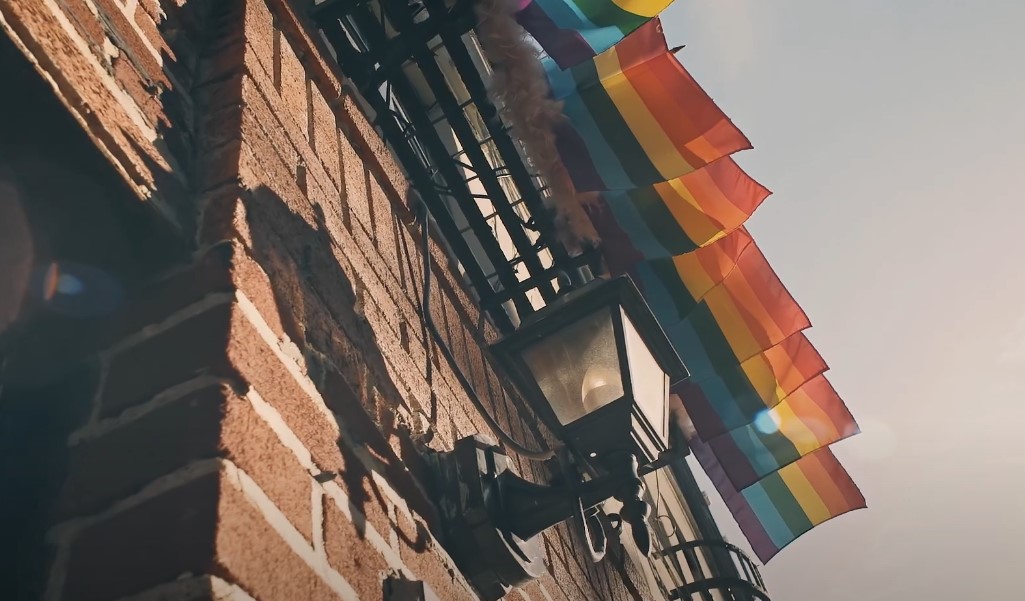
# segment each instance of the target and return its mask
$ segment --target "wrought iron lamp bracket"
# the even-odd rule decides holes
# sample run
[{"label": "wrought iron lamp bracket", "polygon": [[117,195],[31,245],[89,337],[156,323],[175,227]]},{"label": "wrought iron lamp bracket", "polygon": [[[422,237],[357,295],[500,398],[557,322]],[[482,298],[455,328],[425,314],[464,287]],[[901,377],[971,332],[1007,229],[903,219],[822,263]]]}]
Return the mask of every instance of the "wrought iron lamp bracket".
[{"label": "wrought iron lamp bracket", "polygon": [[[525,480],[511,470],[508,457],[489,439],[479,435],[458,440],[453,451],[434,454],[431,459],[435,470],[435,484],[445,537],[445,545],[461,569],[485,599],[499,599],[512,587],[519,586],[541,575],[547,570],[542,560],[541,532],[562,522],[571,521],[587,543],[589,555],[594,562],[604,559],[610,534],[616,534],[623,521],[630,524],[635,543],[645,555],[651,550],[647,519],[650,509],[642,497],[643,484],[637,473],[637,463],[633,456],[624,456],[616,469],[605,475],[585,481],[567,450],[556,456],[562,478],[552,485],[542,485]],[[598,508],[601,503],[613,497],[624,504],[619,514],[604,515]]]}]

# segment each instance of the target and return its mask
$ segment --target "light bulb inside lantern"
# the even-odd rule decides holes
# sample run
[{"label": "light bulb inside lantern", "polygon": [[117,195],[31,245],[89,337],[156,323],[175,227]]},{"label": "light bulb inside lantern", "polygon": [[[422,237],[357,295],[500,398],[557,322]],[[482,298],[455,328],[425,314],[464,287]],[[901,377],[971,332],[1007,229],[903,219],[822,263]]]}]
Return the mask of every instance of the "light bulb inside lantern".
[{"label": "light bulb inside lantern", "polygon": [[586,372],[582,382],[581,395],[585,411],[589,413],[598,409],[622,397],[624,392],[619,371],[602,365],[593,365]]}]

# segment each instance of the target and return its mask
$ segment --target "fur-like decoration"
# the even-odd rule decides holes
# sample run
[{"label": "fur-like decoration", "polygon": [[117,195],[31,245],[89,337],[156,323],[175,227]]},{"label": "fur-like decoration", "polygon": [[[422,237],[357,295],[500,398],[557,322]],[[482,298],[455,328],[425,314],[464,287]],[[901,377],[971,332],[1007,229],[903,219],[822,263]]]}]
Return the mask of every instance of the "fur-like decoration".
[{"label": "fur-like decoration", "polygon": [[562,243],[572,251],[578,251],[583,244],[592,245],[599,239],[581,203],[596,201],[597,193],[577,193],[556,149],[554,127],[563,118],[561,102],[550,98],[546,77],[540,61],[540,50],[527,41],[525,32],[513,17],[517,0],[477,0],[476,7],[478,24],[475,30],[483,51],[493,70],[489,84],[489,92],[513,132],[523,145],[529,160],[548,184],[551,194],[547,201],[554,210],[556,229]]}]

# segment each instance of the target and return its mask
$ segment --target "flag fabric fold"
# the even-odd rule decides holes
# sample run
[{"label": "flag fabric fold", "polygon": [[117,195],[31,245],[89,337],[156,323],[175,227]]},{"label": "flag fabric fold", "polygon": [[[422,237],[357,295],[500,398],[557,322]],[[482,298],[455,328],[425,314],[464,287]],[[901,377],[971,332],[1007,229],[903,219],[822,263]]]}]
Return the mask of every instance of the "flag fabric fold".
[{"label": "flag fabric fold", "polygon": [[757,355],[782,342],[790,336],[810,326],[807,316],[786,289],[744,227],[709,245],[678,257],[638,263],[630,272],[645,298],[692,374],[697,378],[716,373],[716,365],[737,364]]},{"label": "flag fabric fold", "polygon": [[707,442],[734,486],[741,490],[818,449],[858,433],[859,429],[852,415],[825,376],[819,375],[807,382],[770,409],[764,409],[753,422],[711,438]]},{"label": "flag fabric fold", "polygon": [[715,454],[709,446],[696,437],[690,441],[693,454],[722,497],[760,561],[767,562],[783,548],[811,529],[829,520],[854,510],[867,507],[864,496],[828,447],[819,448],[740,491],[733,485]]},{"label": "flag fabric fold", "polygon": [[784,286],[744,226],[737,227],[733,232],[690,252],[666,258],[640,261],[629,269],[673,345],[691,373],[691,378],[672,390],[695,417],[695,430],[707,439],[705,468],[716,473],[717,485],[747,535],[764,561],[805,531],[833,516],[856,508],[861,493],[838,494],[829,487],[857,490],[830,454],[819,454],[830,444],[859,432],[853,416],[822,374],[828,367],[801,331],[810,326],[806,315]]},{"label": "flag fabric fold", "polygon": [[797,333],[767,350],[738,364],[713,364],[714,374],[695,374],[673,387],[673,393],[682,399],[699,435],[707,439],[753,422],[765,410],[773,407],[811,379],[827,370],[828,365],[803,333]]},{"label": "flag fabric fold", "polygon": [[565,69],[592,58],[612,47],[666,8],[673,0],[521,0],[515,16],[518,22],[538,43],[559,67]]},{"label": "flag fabric fold", "polygon": [[621,271],[635,262],[682,255],[713,243],[743,225],[770,193],[767,189],[745,173],[731,157],[724,157],[684,176],[643,188],[603,193],[596,202],[584,206],[602,241],[615,241],[617,251],[609,269]]},{"label": "flag fabric fold", "polygon": [[763,563],[804,532],[834,517],[865,506],[864,498],[828,446],[859,431],[853,416],[824,375],[828,367],[803,332],[811,324],[743,225],[770,193],[735,164],[730,155],[751,145],[669,51],[656,15],[668,1],[623,0],[528,0],[516,16],[552,56],[544,65],[552,99],[562,102],[564,119],[554,126],[555,146],[577,192],[599,192],[583,207],[600,237],[611,274],[630,274],[692,376],[671,390],[693,429],[692,448]]},{"label": "flag fabric fold", "polygon": [[669,51],[658,20],[653,18],[608,51],[565,71],[551,61],[545,63],[552,98],[562,102],[564,119],[555,126],[555,141],[558,152],[577,191],[626,190],[640,188],[681,177],[734,152],[751,147],[750,142],[726,116]]}]

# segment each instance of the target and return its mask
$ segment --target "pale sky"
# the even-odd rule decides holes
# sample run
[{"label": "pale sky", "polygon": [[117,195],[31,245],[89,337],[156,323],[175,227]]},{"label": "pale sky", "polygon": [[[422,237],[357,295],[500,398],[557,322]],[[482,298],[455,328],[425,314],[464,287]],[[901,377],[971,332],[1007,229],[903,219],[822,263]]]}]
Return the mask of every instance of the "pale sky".
[{"label": "pale sky", "polygon": [[[763,571],[773,601],[937,601],[1025,597],[1025,284],[1025,203],[1020,192],[1025,164],[1025,2],[1007,0],[679,0],[662,16],[670,45],[685,43],[680,59],[756,145],[736,158],[750,173],[775,192],[751,220],[751,230],[773,266],[814,322],[810,336],[831,366],[830,378],[862,425],[863,433],[833,448],[867,496],[869,507],[818,527],[781,552]],[[725,529],[733,542],[743,541],[732,522]],[[718,515],[728,516],[719,500]]]}]

